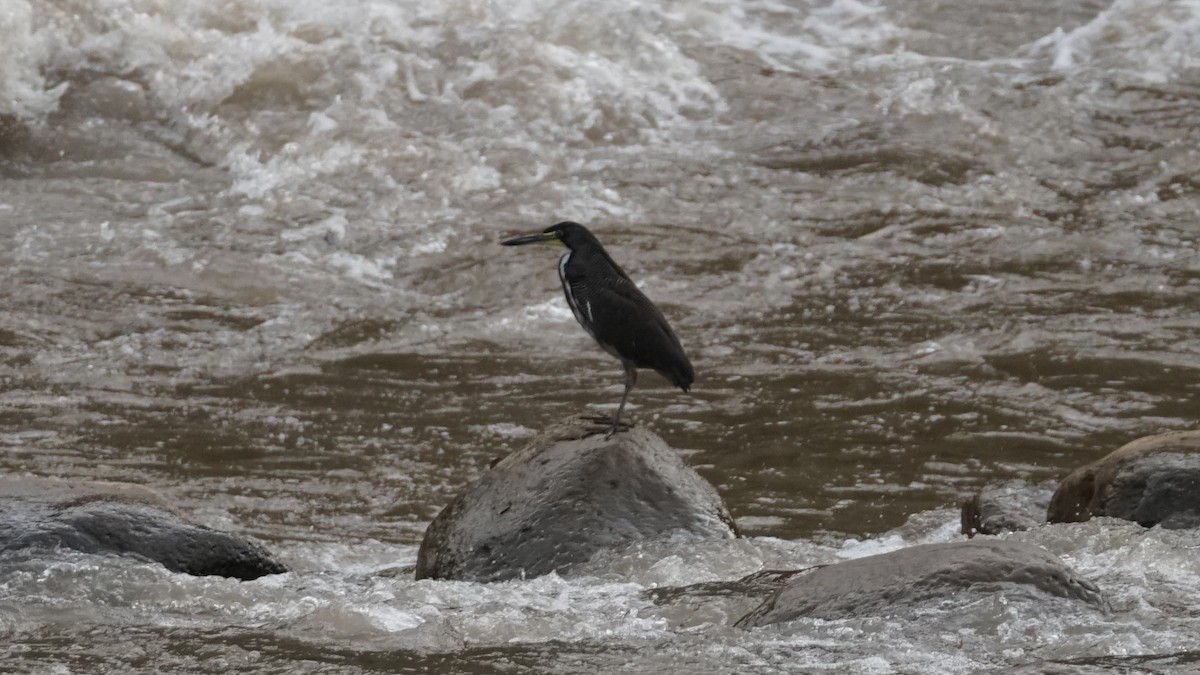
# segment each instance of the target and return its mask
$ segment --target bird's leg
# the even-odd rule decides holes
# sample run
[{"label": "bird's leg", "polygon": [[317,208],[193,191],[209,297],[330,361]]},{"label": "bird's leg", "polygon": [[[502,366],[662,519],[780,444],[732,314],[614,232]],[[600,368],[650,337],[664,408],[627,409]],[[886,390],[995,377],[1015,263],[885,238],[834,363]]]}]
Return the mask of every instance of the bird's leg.
[{"label": "bird's leg", "polygon": [[[617,431],[620,426],[620,416],[625,406],[630,392],[636,383],[637,377],[637,370],[630,362],[623,362],[625,373],[625,387],[621,401],[613,416],[611,429],[606,436],[606,439],[611,438]],[[630,428],[630,425],[625,425],[626,429]]]},{"label": "bird's leg", "polygon": [[625,387],[621,401],[613,416],[592,416],[585,418],[595,424],[589,425],[584,437],[604,433],[606,440],[611,438],[617,431],[626,431],[632,428],[631,424],[619,421],[631,390],[636,383],[637,377],[636,367],[631,364],[623,362],[625,370]]}]

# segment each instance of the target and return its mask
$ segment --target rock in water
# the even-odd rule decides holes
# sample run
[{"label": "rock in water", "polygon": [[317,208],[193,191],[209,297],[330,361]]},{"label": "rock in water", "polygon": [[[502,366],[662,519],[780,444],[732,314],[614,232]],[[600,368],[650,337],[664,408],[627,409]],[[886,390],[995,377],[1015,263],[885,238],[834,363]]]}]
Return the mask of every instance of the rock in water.
[{"label": "rock in water", "polygon": [[524,448],[504,458],[446,506],[427,529],[418,556],[416,577],[490,582],[543,575],[553,571],[566,573],[571,565],[586,561],[596,552],[619,548],[637,541],[679,535],[701,538],[735,538],[735,523],[714,487],[692,470],[658,436],[639,428],[605,439],[604,434],[586,435],[594,423],[575,417],[546,430]]},{"label": "rock in water", "polygon": [[1140,438],[1073,472],[1062,481],[1052,499],[1047,514],[1049,522],[1081,522],[1096,516],[1107,516],[1134,521],[1146,527],[1158,525],[1168,528],[1200,527],[1200,431],[1181,431]]},{"label": "rock in water", "polygon": [[971,538],[977,534],[992,535],[1004,532],[1024,531],[1044,524],[1048,505],[1057,486],[1053,481],[1034,485],[1021,480],[1013,480],[998,484],[986,486],[963,503],[961,511],[961,532]]},{"label": "rock in water", "polygon": [[107,553],[131,556],[160,563],[172,571],[198,575],[217,575],[247,580],[287,571],[262,546],[244,538],[191,523],[161,495],[147,488],[133,484],[67,480],[33,477],[0,476],[0,553],[35,548],[64,548],[89,553]]},{"label": "rock in water", "polygon": [[1093,604],[1101,604],[1099,588],[1081,577],[1048,551],[1028,544],[989,538],[941,544],[921,545],[817,568],[793,579],[762,604],[737,622],[740,627],[758,627],[805,617],[829,619],[875,615],[899,605],[953,596],[966,589],[982,592],[1007,592],[1024,587],[1061,597],[1078,599]]}]

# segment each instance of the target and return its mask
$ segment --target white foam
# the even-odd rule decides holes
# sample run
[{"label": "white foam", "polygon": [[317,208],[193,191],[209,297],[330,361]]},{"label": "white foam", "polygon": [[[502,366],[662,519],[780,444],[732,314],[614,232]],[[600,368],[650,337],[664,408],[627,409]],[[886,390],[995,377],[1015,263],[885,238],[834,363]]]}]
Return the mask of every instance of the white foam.
[{"label": "white foam", "polygon": [[469,425],[468,429],[474,433],[490,435],[516,439],[532,437],[536,434],[535,430],[525,426],[511,423],[494,423],[486,425]]},{"label": "white foam", "polygon": [[1119,70],[1127,75],[1154,82],[1168,81],[1193,68],[1200,66],[1200,3],[1195,0],[1117,0],[1089,22],[1068,31],[1058,28],[1050,34],[1028,45],[1022,50],[1025,54],[1048,61],[1052,70],[1065,73],[1086,69]]},{"label": "white foam", "polygon": [[60,98],[67,89],[66,82],[51,87],[42,73],[42,67],[49,59],[53,37],[45,27],[34,28],[32,7],[27,0],[6,0],[0,7],[0,35],[4,36],[4,58],[0,60],[0,115],[9,115],[28,121],[38,120],[56,109]]},{"label": "white foam", "polygon": [[902,32],[888,19],[886,7],[878,2],[855,0],[835,0],[828,2],[779,3],[767,0],[735,3],[715,2],[697,3],[684,11],[711,41],[752,52],[776,68],[787,71],[804,70],[822,70],[842,64],[858,56],[879,53]]},{"label": "white foam", "polygon": [[560,297],[554,296],[542,302],[525,307],[522,313],[524,321],[535,322],[542,322],[547,321],[561,323],[574,320],[573,314]]},{"label": "white foam", "polygon": [[336,251],[325,257],[326,263],[335,269],[341,270],[345,275],[354,280],[366,282],[375,282],[387,280],[392,278],[392,273],[386,268],[390,263],[385,260],[373,259],[363,255],[350,253],[342,251]]},{"label": "white foam", "polygon": [[[636,0],[592,0],[566,13],[551,0],[487,6],[465,0],[431,4],[419,2],[235,0],[217,7],[202,0],[183,0],[138,13],[121,3],[96,3],[79,15],[47,10],[33,27],[28,1],[12,0],[0,15],[7,41],[18,57],[0,65],[0,90],[21,115],[43,116],[53,108],[66,85],[48,89],[39,72],[83,70],[88,79],[107,72],[121,84],[145,88],[145,119],[164,119],[181,133],[196,154],[213,160],[233,175],[229,197],[267,207],[266,214],[289,218],[287,205],[306,198],[343,203],[371,195],[375,215],[397,232],[416,232],[458,216],[463,197],[517,193],[574,171],[575,153],[564,153],[564,144],[610,144],[634,146],[665,140],[724,108],[717,90],[675,37],[671,17]],[[579,213],[630,214],[634,209],[621,194],[591,178],[559,206],[579,205]]]}]

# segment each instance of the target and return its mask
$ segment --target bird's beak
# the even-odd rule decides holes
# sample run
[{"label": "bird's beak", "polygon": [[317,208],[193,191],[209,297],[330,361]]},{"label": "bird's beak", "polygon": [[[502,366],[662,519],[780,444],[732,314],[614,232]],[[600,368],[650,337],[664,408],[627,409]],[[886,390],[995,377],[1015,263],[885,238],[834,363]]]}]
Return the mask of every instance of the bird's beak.
[{"label": "bird's beak", "polygon": [[560,240],[556,232],[543,232],[539,233],[516,237],[502,242],[501,245],[508,246],[517,246],[538,243],[559,243]]}]

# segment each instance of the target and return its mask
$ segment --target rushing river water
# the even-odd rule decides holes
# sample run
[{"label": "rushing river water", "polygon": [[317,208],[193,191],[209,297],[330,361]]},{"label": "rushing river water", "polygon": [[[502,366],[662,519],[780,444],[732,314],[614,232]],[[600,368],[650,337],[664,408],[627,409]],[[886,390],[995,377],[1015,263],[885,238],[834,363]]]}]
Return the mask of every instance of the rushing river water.
[{"label": "rushing river water", "polygon": [[[799,567],[957,536],[957,503],[974,488],[1004,479],[1051,480],[1137,436],[1196,426],[1200,405],[1200,3],[1193,0],[942,2],[938,0],[513,0],[0,0],[0,472],[139,482],[163,491],[201,523],[258,537],[294,571],[252,582],[188,577],[130,560],[61,553],[0,561],[0,670],[16,672],[464,673],[589,672],[972,672],[1056,664],[1067,672],[1188,672],[1200,666],[1200,536],[1113,523],[1045,527],[1019,536],[1059,554],[1107,592],[1108,613],[1049,600],[972,599],[873,619],[818,621],[746,632],[729,626],[743,608],[719,599],[689,607],[654,602],[650,588],[740,577],[764,567]],[[626,414],[661,435],[722,492],[747,539],[647,550],[584,576],[487,585],[409,580],[423,529],[451,496],[543,426],[576,412],[608,413],[621,397],[622,369],[575,324],[556,280],[557,250],[499,248],[499,240],[568,218],[587,224],[673,322],[698,372],[689,395],[646,373]]]}]

